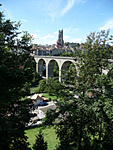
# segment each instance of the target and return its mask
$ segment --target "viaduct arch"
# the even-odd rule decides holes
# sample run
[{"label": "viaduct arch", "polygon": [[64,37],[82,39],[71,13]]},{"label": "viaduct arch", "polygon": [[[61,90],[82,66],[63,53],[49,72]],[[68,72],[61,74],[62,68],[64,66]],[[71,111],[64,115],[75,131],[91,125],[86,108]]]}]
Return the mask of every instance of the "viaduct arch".
[{"label": "viaduct arch", "polygon": [[37,73],[39,73],[42,77],[43,75],[43,70],[45,70],[45,76],[47,81],[49,77],[53,77],[53,72],[54,64],[52,63],[57,62],[59,69],[59,82],[63,81],[62,80],[62,76],[61,78],[62,74],[62,70],[63,68],[67,68],[68,61],[69,62],[75,64],[76,62],[76,58],[71,57],[67,57],[53,56],[41,56],[35,55],[34,58],[36,62],[36,69]]}]

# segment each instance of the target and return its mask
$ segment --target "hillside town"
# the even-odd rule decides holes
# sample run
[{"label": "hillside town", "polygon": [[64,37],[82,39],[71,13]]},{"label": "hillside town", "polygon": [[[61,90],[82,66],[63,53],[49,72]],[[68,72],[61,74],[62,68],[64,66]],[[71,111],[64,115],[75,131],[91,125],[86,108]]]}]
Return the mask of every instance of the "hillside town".
[{"label": "hillside town", "polygon": [[45,44],[47,45],[40,45],[34,44],[31,50],[32,55],[36,55],[49,56],[59,56],[64,53],[67,52],[67,53],[71,53],[75,54],[76,52],[76,50],[83,50],[83,45],[85,44],[81,43],[82,44],[77,43],[65,42],[64,44],[63,35],[63,30],[59,30],[58,35],[58,41],[57,39],[56,44],[50,45]]}]

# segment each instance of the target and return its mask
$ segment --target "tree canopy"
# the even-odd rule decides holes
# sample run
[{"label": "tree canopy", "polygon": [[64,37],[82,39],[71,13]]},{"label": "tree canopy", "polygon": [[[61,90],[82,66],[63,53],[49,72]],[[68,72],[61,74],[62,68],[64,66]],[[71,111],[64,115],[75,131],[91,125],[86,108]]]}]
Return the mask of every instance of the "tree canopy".
[{"label": "tree canopy", "polygon": [[33,146],[33,150],[47,150],[47,142],[45,141],[44,140],[43,134],[41,130],[37,136],[36,135],[36,140],[34,145]]},{"label": "tree canopy", "polygon": [[87,149],[88,150],[108,150],[112,149],[113,145],[113,132],[112,134],[113,128],[112,124],[113,118],[112,112],[113,106],[113,63],[111,59],[113,52],[113,46],[109,44],[113,40],[112,36],[109,36],[109,31],[105,32],[106,31],[102,31],[98,33],[92,33],[87,37],[87,41],[84,45],[84,52],[81,52],[77,59],[76,66],[71,66],[68,72],[70,78],[68,78],[70,84],[73,85],[73,89],[68,90],[72,95],[68,97],[64,95],[63,99],[57,103],[57,108],[56,112],[52,113],[52,117],[51,122],[56,123],[56,131],[57,135],[60,140],[60,145],[56,148],[60,150],[70,149],[83,150]]},{"label": "tree canopy", "polygon": [[11,22],[10,20],[6,20],[2,12],[0,12],[0,136],[1,134],[0,143],[0,149],[3,150],[13,150],[18,149],[16,150],[25,149],[30,149],[28,148],[28,144],[26,141],[27,139],[24,133],[25,128],[26,124],[29,120],[30,115],[29,114],[29,109],[30,105],[31,105],[29,101],[21,101],[21,98],[29,94],[29,84],[33,77],[33,72],[35,68],[34,65],[34,59],[30,56],[31,42],[31,38],[30,34],[27,33],[29,32],[24,32],[23,36],[19,39],[19,33],[18,28],[19,30],[20,25],[19,23]]}]

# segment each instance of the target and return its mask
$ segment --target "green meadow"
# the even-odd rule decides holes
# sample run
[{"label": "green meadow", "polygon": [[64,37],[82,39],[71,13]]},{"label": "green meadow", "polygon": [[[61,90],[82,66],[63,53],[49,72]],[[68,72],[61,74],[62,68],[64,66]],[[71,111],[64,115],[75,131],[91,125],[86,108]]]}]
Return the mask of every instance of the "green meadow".
[{"label": "green meadow", "polygon": [[44,140],[47,141],[48,145],[48,150],[54,150],[56,146],[57,144],[58,146],[59,140],[57,138],[54,127],[38,127],[30,129],[29,129],[25,131],[25,133],[28,138],[28,141],[30,144],[31,149],[34,143],[35,143],[36,135],[38,135],[38,134],[41,129],[44,137]]}]

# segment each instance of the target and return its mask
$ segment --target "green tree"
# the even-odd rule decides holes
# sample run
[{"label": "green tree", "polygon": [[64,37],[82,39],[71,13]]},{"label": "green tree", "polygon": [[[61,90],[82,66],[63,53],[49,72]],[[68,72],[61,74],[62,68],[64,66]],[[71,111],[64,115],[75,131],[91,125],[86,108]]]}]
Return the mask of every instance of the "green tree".
[{"label": "green tree", "polygon": [[62,99],[64,97],[72,96],[71,95],[71,93],[69,93],[68,89],[67,89],[65,84],[61,83],[60,84],[57,78],[49,78],[47,84],[46,85],[46,89],[45,89],[47,93],[49,93],[51,95],[55,95],[57,98]]},{"label": "green tree", "polygon": [[[113,129],[112,122],[113,118],[112,113],[113,105],[112,107],[113,101],[113,95],[111,91],[112,90],[113,72],[112,73],[113,68],[112,64],[110,60],[112,53],[112,46],[108,45],[108,40],[110,43],[111,37],[109,37],[109,31],[105,32],[106,31],[102,31],[98,33],[92,33],[87,37],[87,41],[84,45],[84,52],[78,58],[78,63],[74,66],[71,67],[69,72],[70,74],[69,83],[75,87],[71,91],[74,97],[66,97],[64,96],[63,100],[58,102],[58,108],[54,116],[57,118],[57,122],[56,131],[57,135],[60,140],[60,144],[59,148],[64,150],[66,146],[72,148],[79,150],[85,150],[83,149],[92,150],[110,150],[113,145],[113,140],[112,142],[113,135],[112,133]],[[53,122],[55,119],[53,117]]]},{"label": "green tree", "polygon": [[65,42],[65,46],[68,46],[69,48],[69,42]]},{"label": "green tree", "polygon": [[53,68],[54,76],[54,77],[58,77],[59,75],[59,68],[57,63],[55,61],[54,66],[54,70]]},{"label": "green tree", "polygon": [[46,90],[46,81],[47,80],[43,79],[39,81],[39,84],[37,89],[36,92],[40,93],[41,91],[42,93],[46,91],[45,88]]},{"label": "green tree", "polygon": [[28,122],[30,117],[29,110],[31,106],[31,102],[27,100],[27,101],[22,102],[20,99],[28,94],[28,86],[33,77],[34,63],[34,59],[30,56],[31,42],[31,37],[26,31],[23,35],[22,38],[18,39],[18,33],[19,35],[18,29],[21,25],[18,23],[12,22],[9,20],[5,20],[3,13],[0,12],[0,136],[1,134],[0,143],[0,149],[3,150],[13,150],[17,149],[18,150],[22,149],[26,150],[30,149],[28,147],[27,138],[24,133],[25,127]]},{"label": "green tree", "polygon": [[48,80],[48,81],[46,85],[46,92],[50,94],[51,95],[56,95],[57,97],[57,98],[61,96],[61,92],[64,92],[62,91],[64,87],[60,82],[59,84],[59,81],[55,78],[51,78],[49,79]]},{"label": "green tree", "polygon": [[36,86],[38,86],[40,80],[42,79],[40,75],[36,72],[34,72],[33,75],[33,79],[31,83],[32,88],[33,87]]},{"label": "green tree", "polygon": [[47,150],[47,142],[45,142],[43,136],[42,132],[41,130],[37,136],[36,135],[36,140],[34,145],[33,146],[33,150]]}]

